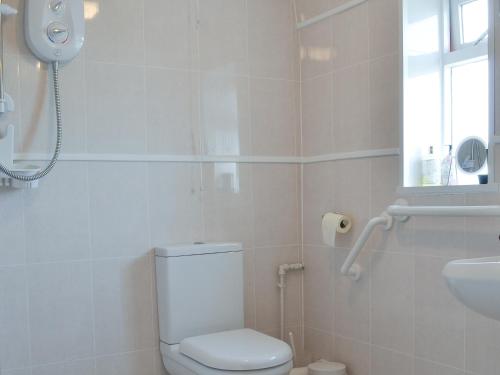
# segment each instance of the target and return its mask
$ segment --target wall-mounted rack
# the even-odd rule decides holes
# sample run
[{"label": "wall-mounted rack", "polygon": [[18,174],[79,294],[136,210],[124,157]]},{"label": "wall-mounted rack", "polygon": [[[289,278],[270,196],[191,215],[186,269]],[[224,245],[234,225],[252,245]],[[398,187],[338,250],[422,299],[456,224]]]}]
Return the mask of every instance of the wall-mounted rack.
[{"label": "wall-mounted rack", "polygon": [[18,13],[17,9],[10,6],[2,3],[2,0],[0,0],[0,41],[1,39],[0,48],[0,113],[11,112],[15,110],[14,102],[11,96],[6,92],[4,82],[4,60],[3,31],[3,16],[13,16]]},{"label": "wall-mounted rack", "polygon": [[[26,163],[21,163],[15,162],[13,158],[14,154],[14,126],[9,124],[4,135],[0,140],[0,163],[16,173],[28,176],[40,171],[40,168],[26,165]],[[30,189],[38,187],[38,181],[20,181],[12,178],[0,172],[0,188]]]},{"label": "wall-mounted rack", "polygon": [[[0,172],[0,188],[23,189],[34,189],[38,188],[39,184],[39,180],[31,181],[22,181],[16,180],[7,176]],[[26,166],[22,166],[15,164],[11,170],[16,173],[28,176],[39,172],[40,168],[36,167]]]},{"label": "wall-mounted rack", "polygon": [[406,221],[413,216],[427,216],[458,217],[487,217],[500,216],[500,206],[409,206],[405,200],[398,200],[395,204],[388,207],[381,215],[370,220],[366,226],[347,257],[341,269],[342,274],[350,277],[356,281],[360,279],[361,275],[361,267],[355,262],[374,229],[378,226],[384,226],[384,230],[388,231],[392,228],[394,220],[402,222]]},{"label": "wall-mounted rack", "polygon": [[301,29],[317,23],[322,21],[330,17],[344,12],[348,10],[358,6],[368,1],[369,0],[352,0],[343,4],[328,11],[322,13],[307,20],[297,23],[296,29]]}]

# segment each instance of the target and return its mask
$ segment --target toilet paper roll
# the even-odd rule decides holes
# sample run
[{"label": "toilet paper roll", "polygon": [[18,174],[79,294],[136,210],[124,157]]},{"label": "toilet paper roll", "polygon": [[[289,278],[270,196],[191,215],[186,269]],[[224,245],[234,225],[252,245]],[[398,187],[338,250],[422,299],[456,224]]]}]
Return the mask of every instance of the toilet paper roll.
[{"label": "toilet paper roll", "polygon": [[343,234],[348,233],[352,226],[352,222],[350,218],[345,215],[338,214],[334,213],[328,213],[323,216],[322,225],[323,242],[331,247],[335,247],[336,237],[337,233]]}]

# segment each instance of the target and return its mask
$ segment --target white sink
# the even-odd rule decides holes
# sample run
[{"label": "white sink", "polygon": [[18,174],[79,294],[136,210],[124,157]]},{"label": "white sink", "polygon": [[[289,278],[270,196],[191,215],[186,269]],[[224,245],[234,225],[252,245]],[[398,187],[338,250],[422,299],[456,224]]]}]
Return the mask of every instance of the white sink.
[{"label": "white sink", "polygon": [[443,274],[453,295],[469,308],[487,317],[500,321],[500,257],[489,257],[491,258],[468,259],[453,261],[447,264],[443,270]]}]

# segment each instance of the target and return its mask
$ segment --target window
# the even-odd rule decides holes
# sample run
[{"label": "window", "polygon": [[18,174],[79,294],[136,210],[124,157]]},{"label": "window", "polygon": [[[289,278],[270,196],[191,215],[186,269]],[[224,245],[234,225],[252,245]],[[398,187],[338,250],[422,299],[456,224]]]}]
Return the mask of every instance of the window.
[{"label": "window", "polygon": [[452,42],[452,48],[454,50],[466,47],[472,44],[478,44],[487,37],[488,29],[488,0],[451,0],[450,9],[450,19]]},{"label": "window", "polygon": [[404,103],[403,135],[404,141],[404,186],[417,187],[424,186],[479,185],[479,175],[488,175],[487,165],[475,173],[466,173],[459,168],[456,161],[456,153],[460,145],[471,137],[479,138],[488,146],[490,131],[490,96],[489,15],[489,0],[403,0],[404,8],[404,42],[403,55],[404,77],[403,81]]}]

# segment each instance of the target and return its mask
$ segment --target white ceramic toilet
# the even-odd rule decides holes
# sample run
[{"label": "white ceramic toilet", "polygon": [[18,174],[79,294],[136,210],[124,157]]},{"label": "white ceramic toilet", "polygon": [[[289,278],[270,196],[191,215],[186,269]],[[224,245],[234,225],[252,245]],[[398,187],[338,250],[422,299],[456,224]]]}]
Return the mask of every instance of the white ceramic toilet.
[{"label": "white ceramic toilet", "polygon": [[244,327],[244,309],[243,252],[241,244],[188,244],[155,249],[160,335],[160,345],[164,365],[170,375],[288,375],[292,367],[292,352],[287,343]]}]

